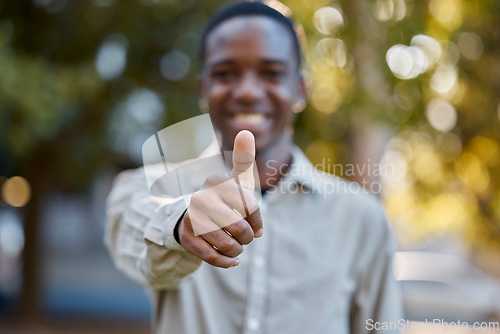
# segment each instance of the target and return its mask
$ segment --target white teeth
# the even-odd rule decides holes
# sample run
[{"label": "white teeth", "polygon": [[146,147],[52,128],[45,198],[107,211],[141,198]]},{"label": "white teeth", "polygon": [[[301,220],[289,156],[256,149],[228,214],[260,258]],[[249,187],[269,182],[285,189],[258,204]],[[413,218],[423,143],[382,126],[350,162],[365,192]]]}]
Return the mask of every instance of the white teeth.
[{"label": "white teeth", "polygon": [[253,124],[258,124],[262,123],[265,119],[265,116],[261,114],[238,114],[234,116],[236,121],[248,123]]}]

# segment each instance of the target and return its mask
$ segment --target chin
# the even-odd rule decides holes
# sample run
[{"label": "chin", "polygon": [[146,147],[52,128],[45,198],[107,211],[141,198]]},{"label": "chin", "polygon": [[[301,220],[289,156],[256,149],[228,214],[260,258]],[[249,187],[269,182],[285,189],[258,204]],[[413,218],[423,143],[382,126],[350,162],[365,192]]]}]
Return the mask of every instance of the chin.
[{"label": "chin", "polygon": [[255,138],[255,143],[256,153],[263,150],[270,145],[269,144],[266,140],[267,139],[260,136],[254,134]]}]

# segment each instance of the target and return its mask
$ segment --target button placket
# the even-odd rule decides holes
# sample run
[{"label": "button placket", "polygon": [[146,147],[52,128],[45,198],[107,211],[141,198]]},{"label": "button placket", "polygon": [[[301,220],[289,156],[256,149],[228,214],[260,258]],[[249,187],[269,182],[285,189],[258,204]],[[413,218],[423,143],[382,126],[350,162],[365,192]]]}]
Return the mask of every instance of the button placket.
[{"label": "button placket", "polygon": [[[255,240],[255,245],[249,265],[249,279],[247,295],[247,301],[245,313],[243,333],[248,334],[264,333],[264,328],[263,324],[265,320],[266,300],[268,293],[268,281],[266,263],[265,259],[269,248],[270,237],[266,231],[266,227],[264,227],[264,235],[260,238]],[[265,205],[261,205],[261,212],[263,216],[264,224],[269,221],[269,217],[267,214],[267,202]]]}]

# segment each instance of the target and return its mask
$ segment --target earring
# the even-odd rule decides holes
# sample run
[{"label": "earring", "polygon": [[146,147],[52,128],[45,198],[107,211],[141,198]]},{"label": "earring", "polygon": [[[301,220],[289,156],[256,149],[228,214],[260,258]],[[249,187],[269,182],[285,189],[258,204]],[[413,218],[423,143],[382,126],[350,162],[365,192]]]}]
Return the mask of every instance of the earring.
[{"label": "earring", "polygon": [[199,108],[202,113],[207,113],[209,111],[209,107],[208,103],[205,99],[201,99],[200,101],[199,99],[198,105],[199,103]]},{"label": "earring", "polygon": [[297,114],[301,112],[305,109],[306,104],[305,101],[301,100],[299,100],[292,105],[292,109],[293,113]]}]

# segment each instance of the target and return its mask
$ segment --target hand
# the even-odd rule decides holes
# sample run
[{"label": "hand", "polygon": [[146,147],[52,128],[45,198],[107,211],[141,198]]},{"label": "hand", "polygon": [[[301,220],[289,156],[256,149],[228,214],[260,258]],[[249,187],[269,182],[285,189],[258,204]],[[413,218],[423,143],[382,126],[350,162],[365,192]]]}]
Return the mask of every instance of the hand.
[{"label": "hand", "polygon": [[233,155],[233,168],[230,178],[215,175],[207,178],[202,188],[192,196],[190,204],[186,213],[178,226],[178,233],[181,244],[189,253],[214,266],[225,268],[233,267],[239,264],[237,256],[243,252],[243,246],[248,244],[263,234],[263,224],[257,200],[253,194],[255,185],[253,170],[253,165],[255,157],[255,140],[251,132],[244,130],[237,134],[234,144]]}]

